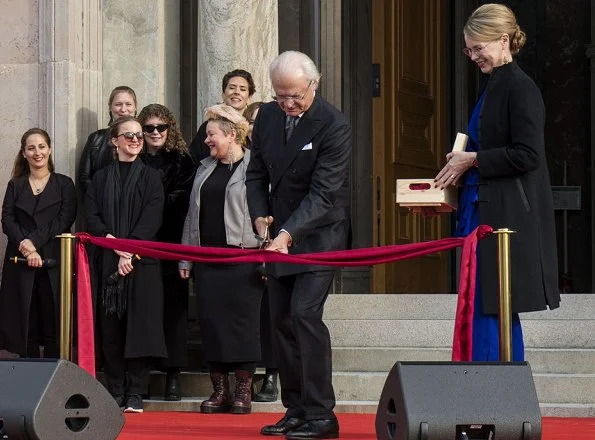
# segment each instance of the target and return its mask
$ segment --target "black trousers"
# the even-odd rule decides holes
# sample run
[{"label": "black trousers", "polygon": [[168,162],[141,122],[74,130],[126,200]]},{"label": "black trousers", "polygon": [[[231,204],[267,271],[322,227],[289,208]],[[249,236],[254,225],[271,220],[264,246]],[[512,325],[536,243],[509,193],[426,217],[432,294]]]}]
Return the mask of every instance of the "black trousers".
[{"label": "black trousers", "polygon": [[334,274],[333,270],[304,273],[276,278],[269,276],[267,282],[268,286],[273,339],[280,379],[282,404],[287,408],[286,416],[299,417],[307,420],[336,418],[333,412],[335,398],[332,382],[332,359],[330,335],[322,319],[324,304],[329,293]]},{"label": "black trousers", "polygon": [[148,394],[149,377],[150,373],[151,358],[134,358],[126,359],[124,355],[125,351],[127,319],[126,313],[122,318],[118,318],[116,314],[106,315],[102,307],[98,314],[102,345],[103,365],[108,391],[114,396],[135,394],[142,395]]},{"label": "black trousers", "polygon": [[177,261],[173,269],[165,264],[170,262],[164,261],[163,268],[164,302],[164,331],[168,357],[163,360],[161,366],[164,371],[178,371],[187,366],[188,362],[187,347],[187,334],[188,310],[189,288],[188,280],[181,279],[177,268]]},{"label": "black trousers", "polygon": [[60,356],[57,338],[57,332],[56,313],[53,293],[47,269],[41,268],[35,270],[35,277],[32,292],[29,316],[27,352],[27,357],[40,358],[40,345],[44,347],[44,358],[59,358]]},{"label": "black trousers", "polygon": [[260,330],[261,352],[261,360],[258,364],[268,370],[277,370],[277,363],[272,344],[273,344],[270,313],[270,306],[268,296],[268,288],[265,288],[263,294],[260,313]]}]

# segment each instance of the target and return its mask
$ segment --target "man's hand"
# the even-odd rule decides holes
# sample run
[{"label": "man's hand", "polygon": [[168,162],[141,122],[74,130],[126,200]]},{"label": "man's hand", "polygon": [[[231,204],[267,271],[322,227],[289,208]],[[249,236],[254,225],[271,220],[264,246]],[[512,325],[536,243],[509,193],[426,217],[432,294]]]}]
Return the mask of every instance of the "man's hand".
[{"label": "man's hand", "polygon": [[291,241],[290,235],[286,231],[282,231],[271,243],[266,249],[266,250],[278,252],[288,254],[288,248]]},{"label": "man's hand", "polygon": [[179,272],[181,279],[189,279],[190,275],[190,270],[188,269],[179,269]]},{"label": "man's hand", "polygon": [[266,234],[267,228],[273,223],[273,219],[272,215],[267,217],[257,217],[254,222],[255,228],[257,232],[258,235],[264,239],[267,239]]}]

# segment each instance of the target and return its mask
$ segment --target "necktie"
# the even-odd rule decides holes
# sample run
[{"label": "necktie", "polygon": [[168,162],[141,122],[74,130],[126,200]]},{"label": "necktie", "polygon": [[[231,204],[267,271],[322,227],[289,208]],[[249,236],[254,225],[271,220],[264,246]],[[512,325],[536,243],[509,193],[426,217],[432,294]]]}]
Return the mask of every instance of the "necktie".
[{"label": "necktie", "polygon": [[299,118],[300,117],[294,116],[287,116],[286,119],[285,127],[286,137],[286,142],[289,140],[298,122]]}]

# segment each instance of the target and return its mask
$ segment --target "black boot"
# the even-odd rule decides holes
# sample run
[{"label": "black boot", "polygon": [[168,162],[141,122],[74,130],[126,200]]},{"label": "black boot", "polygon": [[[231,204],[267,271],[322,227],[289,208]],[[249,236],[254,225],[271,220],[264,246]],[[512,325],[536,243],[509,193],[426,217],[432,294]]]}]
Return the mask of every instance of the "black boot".
[{"label": "black boot", "polygon": [[179,372],[175,371],[176,372],[167,372],[165,384],[164,400],[168,401],[180,401],[182,397],[182,389],[180,380],[179,376]]},{"label": "black boot", "polygon": [[276,401],[278,397],[277,378],[278,375],[276,370],[272,372],[267,371],[264,376],[262,386],[259,392],[253,396],[252,400],[256,402],[272,402]]}]

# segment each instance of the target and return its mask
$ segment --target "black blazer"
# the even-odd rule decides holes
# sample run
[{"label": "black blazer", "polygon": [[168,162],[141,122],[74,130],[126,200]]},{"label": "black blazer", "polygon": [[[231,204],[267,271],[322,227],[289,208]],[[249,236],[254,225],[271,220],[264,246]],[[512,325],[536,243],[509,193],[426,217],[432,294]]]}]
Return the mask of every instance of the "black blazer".
[{"label": "black blazer", "polygon": [[[511,258],[512,308],[515,313],[540,310],[558,307],[560,303],[554,213],[544,140],[545,111],[541,94],[533,80],[523,72],[515,61],[495,69],[488,79],[484,92],[485,96],[480,113],[478,162],[480,175],[479,190],[479,210],[480,224],[487,224],[497,228],[509,228],[517,232],[511,236]],[[479,243],[481,280],[484,313],[496,314],[498,310],[497,240],[494,236]]]},{"label": "black blazer", "polygon": [[210,156],[210,148],[204,143],[207,137],[206,128],[209,121],[204,121],[200,126],[192,141],[188,147],[192,158],[196,167],[198,167],[201,161],[206,158]]},{"label": "black blazer", "polygon": [[[351,147],[351,128],[345,116],[322,98],[316,95],[312,105],[302,116],[289,142],[285,145],[285,114],[275,101],[262,105],[255,122],[251,150],[251,158],[247,173],[246,183],[249,209],[253,221],[260,216],[272,215],[274,219],[274,237],[284,228],[291,234],[293,242],[288,252],[296,254],[345,249],[348,245],[349,217],[349,170]],[[329,267],[300,265],[267,265],[269,275],[278,276],[317,270],[333,270]]]},{"label": "black blazer", "polygon": [[69,231],[76,217],[77,199],[74,183],[69,177],[53,172],[39,198],[37,206],[27,176],[9,180],[2,207],[2,228],[8,239],[4,262],[2,284],[0,291],[0,334],[4,334],[4,345],[10,351],[24,355],[27,339],[28,321],[32,292],[36,270],[25,265],[16,265],[8,260],[11,256],[22,256],[18,249],[19,243],[26,238],[31,239],[42,259],[53,258],[58,263],[55,268],[47,269],[53,293],[55,304],[56,323],[58,323],[59,309],[60,246],[56,235]]}]

